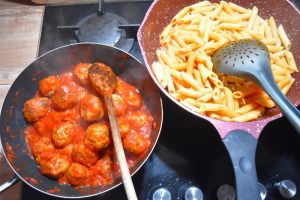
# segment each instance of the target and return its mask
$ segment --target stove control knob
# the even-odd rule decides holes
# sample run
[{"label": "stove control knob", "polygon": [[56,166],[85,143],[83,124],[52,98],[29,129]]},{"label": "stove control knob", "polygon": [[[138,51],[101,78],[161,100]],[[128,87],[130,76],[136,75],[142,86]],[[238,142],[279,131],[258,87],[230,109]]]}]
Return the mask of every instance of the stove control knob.
[{"label": "stove control knob", "polygon": [[259,185],[260,195],[262,200],[265,200],[267,195],[267,191],[264,185],[260,183],[258,183]]},{"label": "stove control knob", "polygon": [[286,180],[288,179],[284,180],[274,185],[278,187],[279,192],[284,198],[289,199],[293,198],[296,194],[297,190],[295,183],[290,180]]},{"label": "stove control knob", "polygon": [[171,200],[171,193],[165,188],[160,188],[156,190],[153,194],[152,199],[155,200]]},{"label": "stove control knob", "polygon": [[218,200],[235,200],[236,198],[236,194],[234,188],[232,186],[225,184],[223,185],[221,185],[217,190],[217,196]]},{"label": "stove control knob", "polygon": [[199,188],[192,186],[190,187],[186,190],[184,197],[185,197],[185,200],[203,200],[203,193]]}]

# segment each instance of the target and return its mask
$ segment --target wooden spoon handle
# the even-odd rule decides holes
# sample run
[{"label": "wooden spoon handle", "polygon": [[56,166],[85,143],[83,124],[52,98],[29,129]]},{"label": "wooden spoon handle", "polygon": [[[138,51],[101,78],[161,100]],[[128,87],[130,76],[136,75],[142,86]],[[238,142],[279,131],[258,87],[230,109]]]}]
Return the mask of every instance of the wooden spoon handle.
[{"label": "wooden spoon handle", "polygon": [[120,168],[122,178],[126,193],[128,200],[138,200],[135,190],[127,164],[125,155],[119,130],[118,125],[113,107],[111,96],[107,97],[105,97],[105,102],[107,106],[108,114],[111,128],[114,145],[116,152],[117,158]]}]

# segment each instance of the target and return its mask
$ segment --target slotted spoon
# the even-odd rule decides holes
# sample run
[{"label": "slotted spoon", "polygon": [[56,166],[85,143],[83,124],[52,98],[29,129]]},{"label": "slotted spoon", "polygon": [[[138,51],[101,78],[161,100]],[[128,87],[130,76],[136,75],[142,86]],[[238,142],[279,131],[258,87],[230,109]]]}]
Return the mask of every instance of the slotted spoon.
[{"label": "slotted spoon", "polygon": [[269,95],[279,108],[286,117],[291,123],[300,135],[300,113],[297,109],[280,90],[275,81],[271,70],[270,63],[270,55],[267,47],[261,42],[257,40],[249,39],[237,40],[239,41],[232,42],[221,48],[213,55],[212,60],[215,68],[217,72],[221,72],[225,74],[239,76],[247,79],[252,81],[257,84]]}]

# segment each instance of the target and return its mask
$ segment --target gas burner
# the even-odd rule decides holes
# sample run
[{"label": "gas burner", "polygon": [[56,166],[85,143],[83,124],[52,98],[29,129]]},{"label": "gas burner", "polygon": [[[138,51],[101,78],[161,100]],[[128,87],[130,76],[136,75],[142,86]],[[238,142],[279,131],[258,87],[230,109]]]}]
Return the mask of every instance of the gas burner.
[{"label": "gas burner", "polygon": [[119,15],[112,13],[108,12],[104,12],[104,0],[99,0],[98,11],[99,12],[90,14],[86,16],[76,23],[76,25],[70,25],[66,26],[62,25],[58,25],[57,28],[59,30],[70,30],[74,31],[75,35],[76,42],[92,42],[104,44],[114,46],[127,52],[131,50],[134,42],[134,38],[132,36],[132,32],[136,32],[140,24],[130,24],[126,19]]},{"label": "gas burner", "polygon": [[108,13],[101,15],[97,13],[88,16],[79,21],[77,25],[78,25],[79,29],[77,32],[77,37],[80,43],[81,42],[95,42],[110,45],[115,45],[120,41],[121,37],[126,37],[126,33],[122,30],[117,27],[120,25],[130,24],[127,21],[127,20],[115,14],[106,12]]}]

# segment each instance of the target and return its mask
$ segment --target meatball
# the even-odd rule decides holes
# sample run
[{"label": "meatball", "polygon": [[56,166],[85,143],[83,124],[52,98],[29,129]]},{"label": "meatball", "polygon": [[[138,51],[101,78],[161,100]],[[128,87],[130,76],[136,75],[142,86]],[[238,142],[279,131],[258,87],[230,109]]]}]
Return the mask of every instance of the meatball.
[{"label": "meatball", "polygon": [[69,166],[69,161],[68,156],[57,153],[46,152],[41,154],[37,157],[37,161],[39,164],[41,173],[45,175],[50,177],[57,178],[61,177],[67,170]]},{"label": "meatball", "polygon": [[73,107],[73,108],[66,110],[58,112],[59,114],[59,118],[60,116],[61,120],[66,121],[73,122],[75,123],[80,121],[80,115],[78,107]]},{"label": "meatball", "polygon": [[42,136],[46,136],[51,138],[52,133],[53,131],[53,127],[62,119],[59,114],[59,113],[53,110],[52,110],[49,112],[43,117],[33,124],[38,133]]},{"label": "meatball", "polygon": [[136,89],[136,88],[120,79],[118,79],[118,86],[116,90],[116,93],[123,97],[127,103],[129,107],[136,108],[140,108],[142,105],[142,99],[140,95]]},{"label": "meatball", "polygon": [[137,111],[133,111],[129,112],[127,118],[131,126],[138,128],[140,128],[144,126],[148,121],[148,117],[147,113],[144,112],[146,111],[138,110]]},{"label": "meatball", "polygon": [[73,144],[68,144],[70,145],[67,145],[64,147],[58,150],[60,154],[68,156],[69,160],[72,161],[71,156],[72,158]]},{"label": "meatball", "polygon": [[74,135],[76,132],[76,125],[70,122],[66,122],[59,124],[56,127],[55,125],[52,135],[52,139],[53,143],[57,148],[61,148],[71,143]]},{"label": "meatball", "polygon": [[114,108],[114,109],[116,116],[121,116],[125,115],[125,113],[127,109],[128,105],[126,101],[119,95],[115,94],[112,94],[112,100]]},{"label": "meatball", "polygon": [[91,168],[91,172],[95,175],[99,175],[103,177],[105,180],[110,181],[112,180],[112,162],[109,156],[109,155],[106,154],[103,158],[99,159],[95,165]]},{"label": "meatball", "polygon": [[63,110],[69,109],[73,107],[77,102],[77,93],[75,89],[71,86],[66,85],[62,85],[59,87],[55,89],[54,94],[52,97],[52,101],[53,105],[56,109]]},{"label": "meatball", "polygon": [[39,83],[39,90],[42,95],[47,97],[51,97],[54,93],[55,89],[60,85],[60,80],[55,76],[49,76],[49,77],[42,79]]},{"label": "meatball", "polygon": [[54,151],[55,148],[54,147],[52,143],[50,138],[46,137],[43,137],[40,139],[35,143],[34,144],[32,148],[32,152],[35,157],[36,157],[42,153],[45,152],[49,152]]},{"label": "meatball", "polygon": [[134,108],[141,108],[142,104],[142,98],[140,94],[138,92],[134,91],[130,91],[128,92],[127,101],[128,105]]},{"label": "meatball", "polygon": [[89,175],[89,171],[87,167],[78,163],[72,163],[72,164],[68,169],[66,175],[67,178],[71,185],[80,185]]},{"label": "meatball", "polygon": [[91,125],[87,128],[85,138],[85,142],[87,145],[91,145],[94,148],[100,150],[106,148],[110,143],[109,130],[108,126],[104,123],[96,123]]},{"label": "meatball", "polygon": [[123,138],[124,138],[126,134],[130,132],[130,125],[128,121],[125,117],[120,117],[117,119],[118,123],[119,131],[122,139]]},{"label": "meatball", "polygon": [[77,162],[83,164],[87,166],[90,166],[96,163],[99,157],[98,153],[85,146],[84,144],[77,144],[73,146],[72,157],[73,162]]},{"label": "meatball", "polygon": [[50,107],[50,102],[48,98],[42,97],[35,97],[25,102],[23,110],[25,119],[29,122],[33,122],[37,121],[42,117],[46,115]]},{"label": "meatball", "polygon": [[138,133],[134,131],[132,131],[126,135],[123,140],[124,149],[125,149],[129,152],[136,154],[140,154],[146,151],[150,144],[150,138],[145,137],[141,134]]},{"label": "meatball", "polygon": [[89,83],[88,70],[91,65],[92,64],[86,63],[78,63],[80,64],[76,64],[74,68],[73,73],[79,82],[85,85],[88,85]]},{"label": "meatball", "polygon": [[99,98],[93,95],[87,94],[80,100],[80,116],[85,120],[91,122],[89,121],[94,121],[102,119],[103,115],[104,117],[104,112],[102,104]]}]

